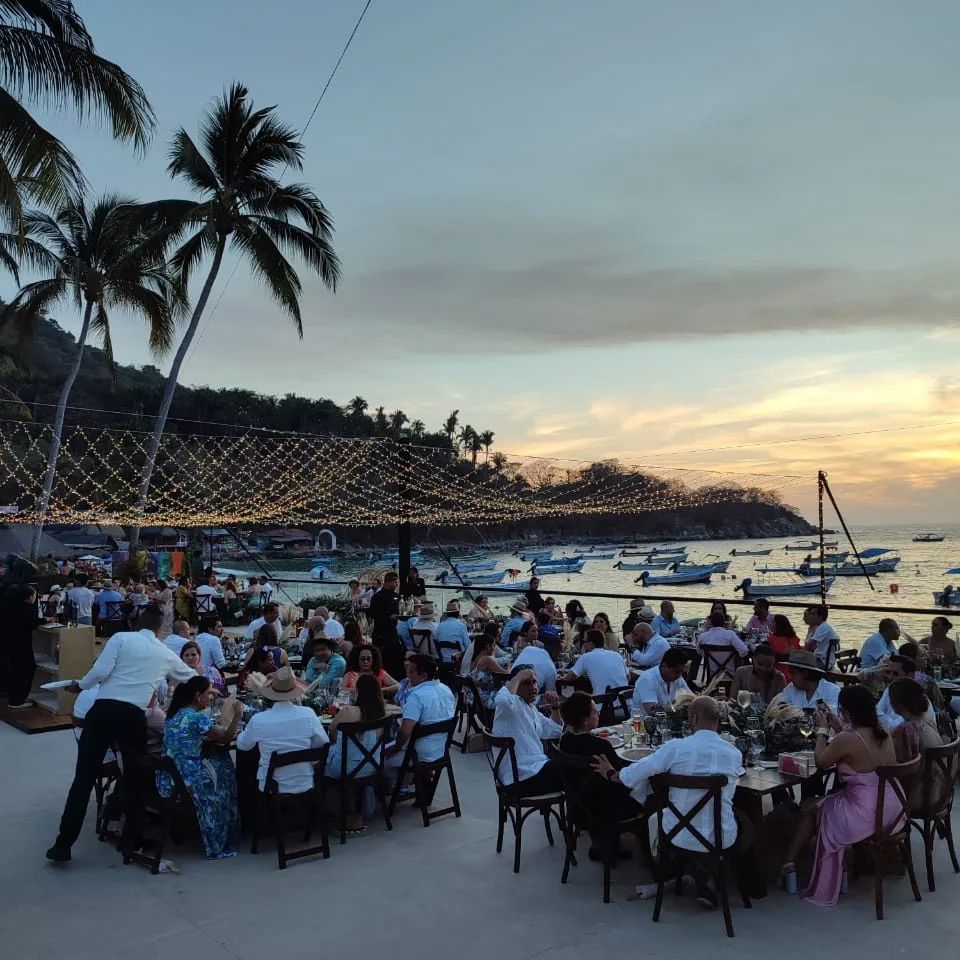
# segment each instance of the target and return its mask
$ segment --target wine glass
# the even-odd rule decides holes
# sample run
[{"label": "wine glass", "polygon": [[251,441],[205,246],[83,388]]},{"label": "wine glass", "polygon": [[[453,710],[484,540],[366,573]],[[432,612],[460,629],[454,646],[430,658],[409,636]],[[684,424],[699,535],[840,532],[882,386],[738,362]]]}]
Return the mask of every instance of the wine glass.
[{"label": "wine glass", "polygon": [[647,740],[648,746],[653,746],[654,735],[657,730],[657,722],[654,716],[648,716],[643,719],[643,728],[647,735]]},{"label": "wine glass", "polygon": [[752,705],[752,695],[750,691],[742,689],[738,691],[737,698],[737,702],[741,709],[746,709]]},{"label": "wine glass", "polygon": [[815,727],[815,721],[813,711],[809,709],[805,709],[798,722],[798,729],[800,733],[804,738],[808,738],[813,734]]}]

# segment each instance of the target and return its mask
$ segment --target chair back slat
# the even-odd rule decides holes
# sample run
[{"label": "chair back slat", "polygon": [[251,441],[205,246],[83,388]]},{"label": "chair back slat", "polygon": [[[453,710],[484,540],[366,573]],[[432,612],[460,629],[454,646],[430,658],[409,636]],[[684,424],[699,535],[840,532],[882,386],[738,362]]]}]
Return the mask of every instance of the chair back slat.
[{"label": "chair back slat", "polygon": [[704,658],[704,668],[706,680],[710,681],[716,674],[727,673],[732,677],[738,668],[740,660],[736,649],[730,646],[703,644],[698,647]]},{"label": "chair back slat", "polygon": [[954,791],[954,785],[958,771],[958,757],[960,757],[960,737],[942,746],[927,748],[923,753],[923,764],[920,776],[921,789],[920,794],[920,808],[912,813],[925,817],[932,818],[945,813],[949,815],[952,810]]},{"label": "chair back slat", "polygon": [[508,737],[497,737],[491,734],[486,726],[481,726],[481,732],[486,748],[486,754],[498,789],[509,789],[509,785],[505,784],[501,775],[502,764],[506,758],[509,762],[513,779],[511,784],[515,784],[520,781],[515,749],[515,739]]},{"label": "chair back slat", "polygon": [[428,656],[435,660],[440,658],[434,633],[429,630],[420,630],[410,629],[414,651],[419,654],[423,654]]},{"label": "chair back slat", "polygon": [[[336,733],[344,738],[341,753],[341,769],[340,774],[342,780],[361,779],[383,775],[385,741],[392,721],[390,717],[385,716],[371,721],[361,721],[344,723],[337,726]],[[350,761],[350,745],[357,748],[362,757],[354,771],[348,772],[347,768]],[[362,741],[363,734],[372,730],[378,731],[374,744],[368,749]]]},{"label": "chair back slat", "polygon": [[492,727],[493,718],[492,713],[484,703],[480,690],[475,678],[469,676],[461,678],[462,687],[465,692],[472,700],[473,708],[475,714],[481,726],[488,729]]},{"label": "chair back slat", "polygon": [[[919,774],[923,761],[920,755],[912,760],[904,763],[877,766],[876,771],[878,783],[874,838],[878,842],[882,842],[909,826],[910,808],[904,784]],[[885,801],[888,784],[901,807],[900,813],[889,826],[885,822]]]},{"label": "chair back slat", "polygon": [[283,752],[272,751],[269,762],[265,782],[265,792],[276,794],[280,792],[280,786],[275,777],[276,770],[304,762],[313,764],[315,783],[318,772],[322,776],[326,763],[330,745],[329,743],[319,747]]},{"label": "chair back slat", "polygon": [[[703,847],[706,854],[724,850],[722,820],[722,791],[727,782],[726,775],[695,776],[672,774],[659,774],[649,779],[658,801],[658,828],[663,838],[671,842],[683,831],[688,831]],[[670,798],[670,788],[703,791],[699,799],[685,812],[680,810]],[[714,841],[709,841],[692,822],[696,815],[711,802],[714,832]],[[663,815],[668,809],[678,821],[669,831],[665,831],[663,825]]]}]

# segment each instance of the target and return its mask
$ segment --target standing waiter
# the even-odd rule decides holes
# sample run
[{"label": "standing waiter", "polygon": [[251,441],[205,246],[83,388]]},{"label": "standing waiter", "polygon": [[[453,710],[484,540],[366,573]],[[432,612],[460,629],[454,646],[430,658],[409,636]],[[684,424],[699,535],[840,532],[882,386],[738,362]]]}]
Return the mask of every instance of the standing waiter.
[{"label": "standing waiter", "polygon": [[404,647],[398,636],[397,629],[397,622],[399,615],[399,596],[397,592],[399,578],[397,572],[389,572],[385,575],[382,588],[371,598],[368,610],[368,618],[373,620],[372,641],[380,649],[384,668],[393,677],[402,676],[404,672]]},{"label": "standing waiter", "polygon": [[87,714],[80,739],[74,779],[68,795],[55,844],[47,852],[45,857],[57,863],[71,860],[71,848],[82,828],[91,791],[101,768],[106,750],[115,744],[122,757],[123,769],[121,792],[125,820],[120,849],[125,856],[132,852],[139,830],[139,757],[145,752],[146,738],[145,710],[161,682],[168,676],[182,682],[196,676],[196,672],[188,666],[157,638],[156,633],[163,623],[163,612],[155,605],[144,609],[138,620],[139,631],[119,632],[111,637],[87,674],[68,689],[75,693],[100,683],[97,699]]}]

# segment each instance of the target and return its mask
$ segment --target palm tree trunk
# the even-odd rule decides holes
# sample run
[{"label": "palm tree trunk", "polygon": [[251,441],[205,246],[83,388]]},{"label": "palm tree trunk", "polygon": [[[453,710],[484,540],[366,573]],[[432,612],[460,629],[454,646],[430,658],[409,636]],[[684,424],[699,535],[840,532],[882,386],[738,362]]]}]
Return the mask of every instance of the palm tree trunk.
[{"label": "palm tree trunk", "polygon": [[[221,267],[225,246],[225,238],[220,237],[209,272],[196,304],[189,324],[179,346],[166,381],[163,397],[155,420],[153,432],[149,442],[138,491],[137,512],[142,514],[145,507],[158,451],[173,398],[182,364],[195,336],[200,320]],[[131,528],[130,547],[130,556],[139,547],[140,525]]]},{"label": "palm tree trunk", "polygon": [[81,365],[92,314],[93,302],[88,300],[85,308],[81,330],[78,337],[75,358],[61,390],[55,416],[43,485],[37,505],[38,521],[33,530],[30,552],[30,559],[35,561],[38,557],[42,532],[44,526],[43,521],[47,511],[55,479],[66,409],[70,394]]}]

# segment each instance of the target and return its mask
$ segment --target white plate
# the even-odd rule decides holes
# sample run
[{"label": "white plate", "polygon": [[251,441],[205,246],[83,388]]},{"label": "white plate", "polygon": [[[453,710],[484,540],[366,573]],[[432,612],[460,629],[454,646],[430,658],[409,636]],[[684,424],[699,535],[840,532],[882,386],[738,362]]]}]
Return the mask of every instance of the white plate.
[{"label": "white plate", "polygon": [[41,689],[46,690],[54,690],[63,689],[68,687],[76,681],[70,680],[57,680],[45,683],[41,685]]}]

